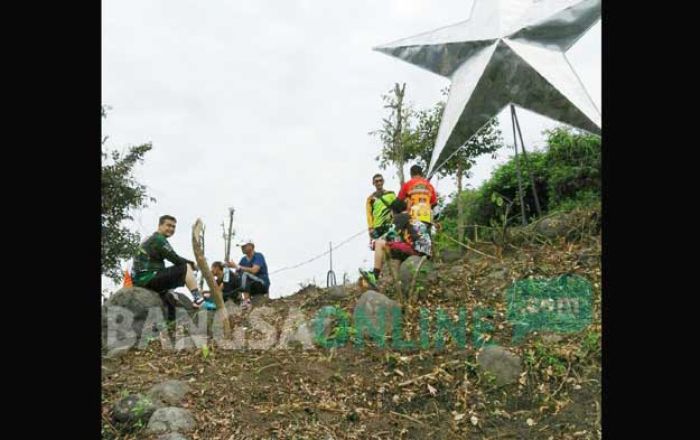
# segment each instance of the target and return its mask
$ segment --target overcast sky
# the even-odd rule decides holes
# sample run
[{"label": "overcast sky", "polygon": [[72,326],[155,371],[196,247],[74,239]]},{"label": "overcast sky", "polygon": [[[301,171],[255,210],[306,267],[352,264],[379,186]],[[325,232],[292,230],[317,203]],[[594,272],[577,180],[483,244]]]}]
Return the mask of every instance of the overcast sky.
[{"label": "overcast sky", "polygon": [[[388,189],[399,190],[395,169],[379,170],[374,158],[380,150],[380,141],[367,133],[378,128],[385,113],[380,96],[398,82],[407,82],[407,99],[419,107],[430,107],[441,98],[440,90],[450,84],[447,79],[370,49],[375,46],[465,20],[471,8],[472,0],[231,0],[102,0],[102,102],[112,108],[102,126],[110,146],[117,149],[152,141],[153,147],[135,173],[157,202],[135,214],[134,226],[144,237],[156,230],[158,216],[168,213],[178,218],[178,232],[169,240],[179,254],[192,260],[191,227],[198,216],[205,222],[208,262],[223,259],[224,247],[221,224],[228,217],[228,206],[234,206],[237,238],[252,237],[268,262],[270,271],[301,262],[327,250],[329,241],[337,243],[366,228],[364,201],[373,188],[370,179],[375,172],[383,171]],[[566,54],[600,110],[601,106],[601,26],[599,22]],[[324,286],[329,262],[327,256],[306,266],[272,275],[271,297],[293,294],[301,283],[314,279]],[[356,281],[358,266],[370,267],[372,259],[365,234],[334,251],[334,270],[340,283],[345,272]],[[556,126],[556,122],[529,112],[518,112],[527,149],[537,149],[543,146],[542,130]],[[488,177],[496,164],[504,162],[511,153],[504,149],[496,160],[481,157],[469,182],[475,188]],[[505,143],[513,144],[510,120],[506,112],[499,116]],[[442,195],[454,192],[455,184],[445,179],[434,182]],[[236,261],[241,255],[239,248],[231,249]],[[102,287],[113,287],[106,279]]]}]

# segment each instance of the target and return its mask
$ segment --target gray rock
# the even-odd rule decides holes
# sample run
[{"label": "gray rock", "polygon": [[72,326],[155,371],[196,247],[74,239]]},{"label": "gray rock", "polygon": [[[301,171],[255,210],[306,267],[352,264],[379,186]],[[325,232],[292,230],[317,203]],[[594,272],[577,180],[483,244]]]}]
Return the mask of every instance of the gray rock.
[{"label": "gray rock", "polygon": [[543,342],[547,344],[555,344],[560,342],[564,339],[563,338],[560,334],[546,333],[548,334],[543,334],[541,337]]},{"label": "gray rock", "polygon": [[428,276],[433,272],[433,266],[430,260],[426,259],[425,257],[411,256],[401,263],[399,271],[399,278],[401,282],[402,291],[404,295],[408,295],[412,288],[419,298],[424,298],[427,292],[428,287],[434,283],[435,279]]},{"label": "gray rock", "polygon": [[[133,314],[132,329],[140,336],[150,308],[160,308],[163,316],[167,316],[167,311],[158,293],[144,288],[135,287],[129,288],[122,288],[111,296],[105,305],[108,308],[112,306],[118,306],[126,309]],[[106,334],[106,309],[103,307],[103,335]]]},{"label": "gray rock", "polygon": [[600,265],[600,254],[590,250],[584,250],[578,255],[577,262],[583,266],[588,267],[592,267]]},{"label": "gray rock", "polygon": [[287,345],[301,344],[303,348],[312,348],[314,345],[313,338],[314,340],[313,325],[309,322],[303,322],[297,329],[286,338],[283,342]]},{"label": "gray rock", "polygon": [[510,281],[509,275],[509,271],[507,267],[499,265],[496,265],[491,268],[491,271],[487,277],[491,280],[501,282]]},{"label": "gray rock", "polygon": [[[313,348],[316,342],[315,340],[316,332],[316,320],[312,318],[301,323],[296,330],[285,339],[284,344],[288,345],[301,344],[304,349]],[[323,325],[323,329],[320,334],[327,338],[331,333],[333,326],[333,319],[327,317],[322,320]]]},{"label": "gray rock", "polygon": [[153,386],[146,395],[153,400],[163,402],[170,405],[180,404],[190,390],[189,384],[176,380],[169,380]]},{"label": "gray rock", "polygon": [[481,351],[477,357],[477,361],[481,368],[495,376],[496,381],[496,385],[501,386],[517,382],[518,378],[521,373],[521,358],[502,347],[498,346],[487,346]]},{"label": "gray rock", "polygon": [[328,293],[327,294],[330,299],[338,300],[343,299],[349,296],[349,295],[343,286],[333,286],[328,289]]},{"label": "gray rock", "polygon": [[572,216],[566,213],[561,213],[544,219],[538,222],[535,226],[535,231],[540,234],[551,239],[564,236],[566,235],[570,228]]},{"label": "gray rock", "polygon": [[449,300],[455,300],[459,298],[460,298],[460,294],[451,289],[449,289],[444,292],[444,294],[445,298]]},{"label": "gray rock", "polygon": [[362,294],[358,300],[354,309],[353,322],[357,326],[359,317],[363,316],[367,318],[371,326],[381,331],[380,325],[384,321],[384,335],[391,334],[392,324],[392,314],[395,309],[401,310],[400,304],[380,293],[372,290],[369,290]]},{"label": "gray rock", "polygon": [[131,346],[132,345],[123,345],[121,346],[117,346],[110,349],[109,350],[105,355],[106,360],[107,359],[117,359],[126,354],[130,350]]},{"label": "gray rock", "polygon": [[195,313],[200,309],[196,309],[193,305],[192,302],[188,296],[183,293],[172,290],[167,292],[173,299],[176,307],[181,307],[185,309],[189,313]]},{"label": "gray rock", "polygon": [[195,421],[190,412],[184,409],[175,407],[165,407],[156,410],[151,417],[146,428],[146,432],[150,434],[159,433],[163,433],[171,431],[182,432],[189,432],[195,430]]},{"label": "gray rock", "polygon": [[113,420],[118,423],[125,423],[134,424],[140,421],[145,423],[160,406],[159,403],[152,400],[139,394],[132,394],[122,399],[115,404],[112,413]]},{"label": "gray rock", "polygon": [[460,249],[447,249],[441,251],[440,256],[441,261],[448,264],[453,263],[460,260],[465,254]]},{"label": "gray rock", "polygon": [[464,277],[465,271],[464,267],[459,265],[454,265],[456,266],[452,266],[446,271],[448,275],[451,279],[458,280]]},{"label": "gray rock", "polygon": [[157,440],[189,440],[188,438],[177,432],[172,432],[159,436]]}]

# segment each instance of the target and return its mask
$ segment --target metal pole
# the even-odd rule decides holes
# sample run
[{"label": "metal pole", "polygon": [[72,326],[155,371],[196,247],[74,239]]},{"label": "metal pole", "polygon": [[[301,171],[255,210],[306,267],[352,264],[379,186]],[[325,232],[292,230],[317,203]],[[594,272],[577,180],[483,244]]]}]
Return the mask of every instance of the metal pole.
[{"label": "metal pole", "polygon": [[534,175],[526,152],[517,114],[513,106],[513,112],[522,151],[524,161],[530,177],[532,187],[532,191],[538,216],[541,218],[542,212],[535,184]]},{"label": "metal pole", "polygon": [[511,112],[511,120],[513,127],[513,133],[515,156],[515,161],[518,184],[518,192],[520,203],[521,208],[522,222],[523,226],[527,225],[527,221],[525,212],[525,208],[523,192],[522,185],[522,179],[520,170],[518,153],[516,132],[515,113],[514,105],[511,102],[510,106]]},{"label": "metal pole", "polygon": [[232,236],[232,228],[233,216],[235,211],[233,207],[229,207],[229,224],[227,236],[226,253],[225,257],[225,261],[228,262],[230,257],[231,240]]},{"label": "metal pole", "polygon": [[327,287],[329,288],[333,286],[336,286],[336,279],[335,275],[333,271],[332,260],[332,242],[329,242],[330,265],[330,269],[327,274]]}]

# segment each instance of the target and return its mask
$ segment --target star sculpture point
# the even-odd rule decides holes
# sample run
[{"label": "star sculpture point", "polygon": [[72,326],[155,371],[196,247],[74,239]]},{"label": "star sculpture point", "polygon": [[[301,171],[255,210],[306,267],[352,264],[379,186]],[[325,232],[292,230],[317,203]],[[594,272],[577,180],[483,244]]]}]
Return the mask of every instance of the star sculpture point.
[{"label": "star sculpture point", "polygon": [[564,123],[595,133],[600,133],[601,115],[565,55],[566,51],[601,18],[601,0],[475,0],[468,20],[383,45],[377,46],[374,50],[390,55],[450,79],[452,83],[427,174],[432,175],[463,145],[504,108],[511,103]]}]

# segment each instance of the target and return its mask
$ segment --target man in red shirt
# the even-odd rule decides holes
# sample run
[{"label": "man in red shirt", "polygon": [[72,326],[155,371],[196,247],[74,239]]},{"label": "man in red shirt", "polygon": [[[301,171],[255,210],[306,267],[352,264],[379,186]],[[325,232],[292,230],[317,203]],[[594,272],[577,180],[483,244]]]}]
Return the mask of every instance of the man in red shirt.
[{"label": "man in red shirt", "polygon": [[410,169],[411,179],[403,185],[397,197],[400,200],[406,200],[408,207],[408,211],[412,219],[418,220],[430,225],[433,223],[432,210],[437,204],[437,195],[433,186],[423,175],[421,167],[417,165],[413,165]]}]

